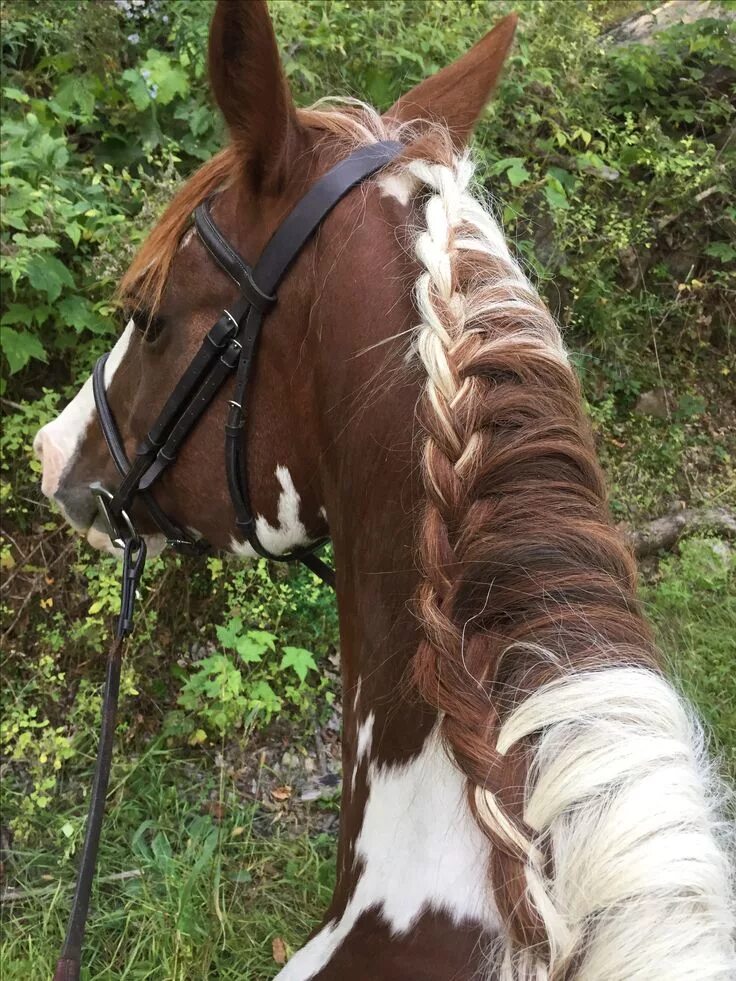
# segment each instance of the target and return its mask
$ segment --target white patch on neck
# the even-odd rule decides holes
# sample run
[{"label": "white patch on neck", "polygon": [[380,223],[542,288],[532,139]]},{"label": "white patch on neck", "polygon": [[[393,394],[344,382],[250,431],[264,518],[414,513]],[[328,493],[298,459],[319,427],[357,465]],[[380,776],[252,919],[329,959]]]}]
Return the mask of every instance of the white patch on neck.
[{"label": "white patch on neck", "polygon": [[371,711],[363,724],[358,727],[356,761],[359,765],[364,759],[369,759],[372,746],[373,731],[375,720],[375,713]]},{"label": "white patch on neck", "polygon": [[[300,498],[288,469],[284,466],[278,465],[275,472],[282,489],[279,497],[278,508],[278,527],[272,526],[264,516],[258,515],[256,519],[256,530],[258,539],[265,549],[276,555],[292,551],[295,547],[308,545],[310,540],[305,527],[299,517]],[[240,542],[232,538],[230,544],[231,551],[240,556],[251,558],[258,556],[248,542]]]},{"label": "white patch on neck", "polygon": [[371,710],[365,721],[357,727],[356,757],[351,779],[351,789],[354,794],[355,790],[358,770],[361,764],[364,760],[369,761],[372,747],[373,731],[375,720],[375,713]]},{"label": "white patch on neck", "polygon": [[355,857],[363,866],[354,892],[342,916],[323,927],[291,960],[278,975],[278,981],[307,981],[321,971],[347,937],[362,913],[376,907],[393,935],[405,934],[422,913],[441,910],[455,923],[474,921],[493,933],[500,930],[500,918],[491,898],[488,880],[489,843],[468,808],[465,778],[449,759],[435,730],[427,739],[421,753],[406,765],[384,766],[372,762],[369,769],[369,793],[361,831],[355,843]]},{"label": "white patch on neck", "polygon": [[[40,430],[34,440],[34,450],[39,458],[43,458],[42,492],[51,498],[58,489],[64,473],[72,463],[95,413],[92,377],[90,376],[74,398],[57,417]],[[109,388],[115,373],[127,351],[135,326],[132,318],[110,353],[105,366],[105,388]]]}]

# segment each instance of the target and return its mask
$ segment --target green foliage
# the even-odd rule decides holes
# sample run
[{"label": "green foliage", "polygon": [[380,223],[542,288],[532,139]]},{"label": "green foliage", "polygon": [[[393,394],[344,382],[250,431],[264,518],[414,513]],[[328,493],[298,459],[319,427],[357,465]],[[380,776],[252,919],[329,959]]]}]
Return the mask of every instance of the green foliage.
[{"label": "green foliage", "polygon": [[178,705],[186,714],[172,713],[167,721],[166,732],[179,734],[190,731],[189,742],[195,744],[206,740],[209,731],[223,737],[241,728],[248,730],[256,720],[267,723],[276,714],[288,708],[298,709],[304,716],[310,707],[310,701],[320,688],[310,689],[306,683],[308,671],[319,671],[313,655],[305,649],[288,646],[283,648],[280,660],[276,654],[277,637],[267,630],[245,629],[241,617],[234,616],[216,630],[218,640],[225,653],[211,653],[195,663],[178,696]]}]

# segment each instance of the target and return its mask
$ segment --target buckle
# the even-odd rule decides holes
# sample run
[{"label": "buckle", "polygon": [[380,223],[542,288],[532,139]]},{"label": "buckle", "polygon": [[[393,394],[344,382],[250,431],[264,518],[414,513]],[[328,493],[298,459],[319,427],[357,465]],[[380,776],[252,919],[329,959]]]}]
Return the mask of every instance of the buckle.
[{"label": "buckle", "polygon": [[114,494],[97,482],[91,484],[91,490],[97,501],[98,513],[114,547],[124,549],[128,542],[137,542],[141,540],[130,517],[124,509],[120,511],[119,516],[113,512],[110,506],[114,499]]}]

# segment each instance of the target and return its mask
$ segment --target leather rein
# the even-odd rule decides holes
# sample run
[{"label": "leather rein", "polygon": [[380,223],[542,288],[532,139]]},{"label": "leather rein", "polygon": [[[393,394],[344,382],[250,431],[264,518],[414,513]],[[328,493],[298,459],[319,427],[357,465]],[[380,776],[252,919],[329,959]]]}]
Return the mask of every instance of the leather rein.
[{"label": "leather rein", "polygon": [[101,356],[93,371],[94,398],[102,433],[121,479],[114,491],[97,484],[93,486],[101,519],[113,545],[123,550],[121,609],[108,658],[103,698],[101,730],[82,853],[65,940],[53,981],[79,981],[81,966],[81,955],[110,773],[123,645],[132,628],[136,591],[145,567],[146,545],[129,516],[135,500],[139,498],[171,547],[184,554],[204,555],[211,546],[178,526],[158,505],[151,490],[162,473],[175,462],[178,450],[229,377],[236,376],[225,428],[227,482],[235,513],[235,524],[257,555],[274,561],[301,562],[334,589],[334,571],[313,553],[327,542],[323,539],[281,555],[272,554],[260,542],[250,501],[244,443],[247,387],[261,329],[277,298],[278,288],[291,266],[327,215],[352,189],[392,162],[404,148],[396,141],[382,141],[359,148],[317,180],[278,227],[266,245],[254,268],[248,265],[217,228],[210,211],[210,200],[200,205],[194,213],[196,232],[211,256],[236,284],[240,295],[211,328],[130,462],[106,395],[105,370],[108,354]]}]

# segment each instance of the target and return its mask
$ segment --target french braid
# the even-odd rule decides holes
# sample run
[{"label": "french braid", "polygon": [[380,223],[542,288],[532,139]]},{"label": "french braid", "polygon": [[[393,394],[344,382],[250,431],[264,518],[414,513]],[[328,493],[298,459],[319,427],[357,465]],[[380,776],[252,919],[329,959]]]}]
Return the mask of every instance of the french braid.
[{"label": "french braid", "polygon": [[[553,319],[509,253],[498,225],[468,192],[472,169],[466,157],[449,164],[414,160],[407,167],[418,184],[427,227],[415,240],[421,271],[415,289],[420,321],[415,344],[427,377],[420,405],[426,506],[418,542],[424,577],[418,592],[418,609],[426,634],[414,661],[413,676],[422,695],[439,710],[444,741],[469,781],[472,808],[493,844],[490,877],[506,931],[499,960],[502,981],[555,979],[724,978],[735,962],[727,928],[729,893],[726,859],[715,845],[701,739],[686,710],[659,673],[657,656],[635,598],[635,566],[608,521],[604,489],[578,387]],[[655,783],[676,809],[667,815],[651,796]],[[671,864],[663,876],[651,875],[654,855]]]}]

